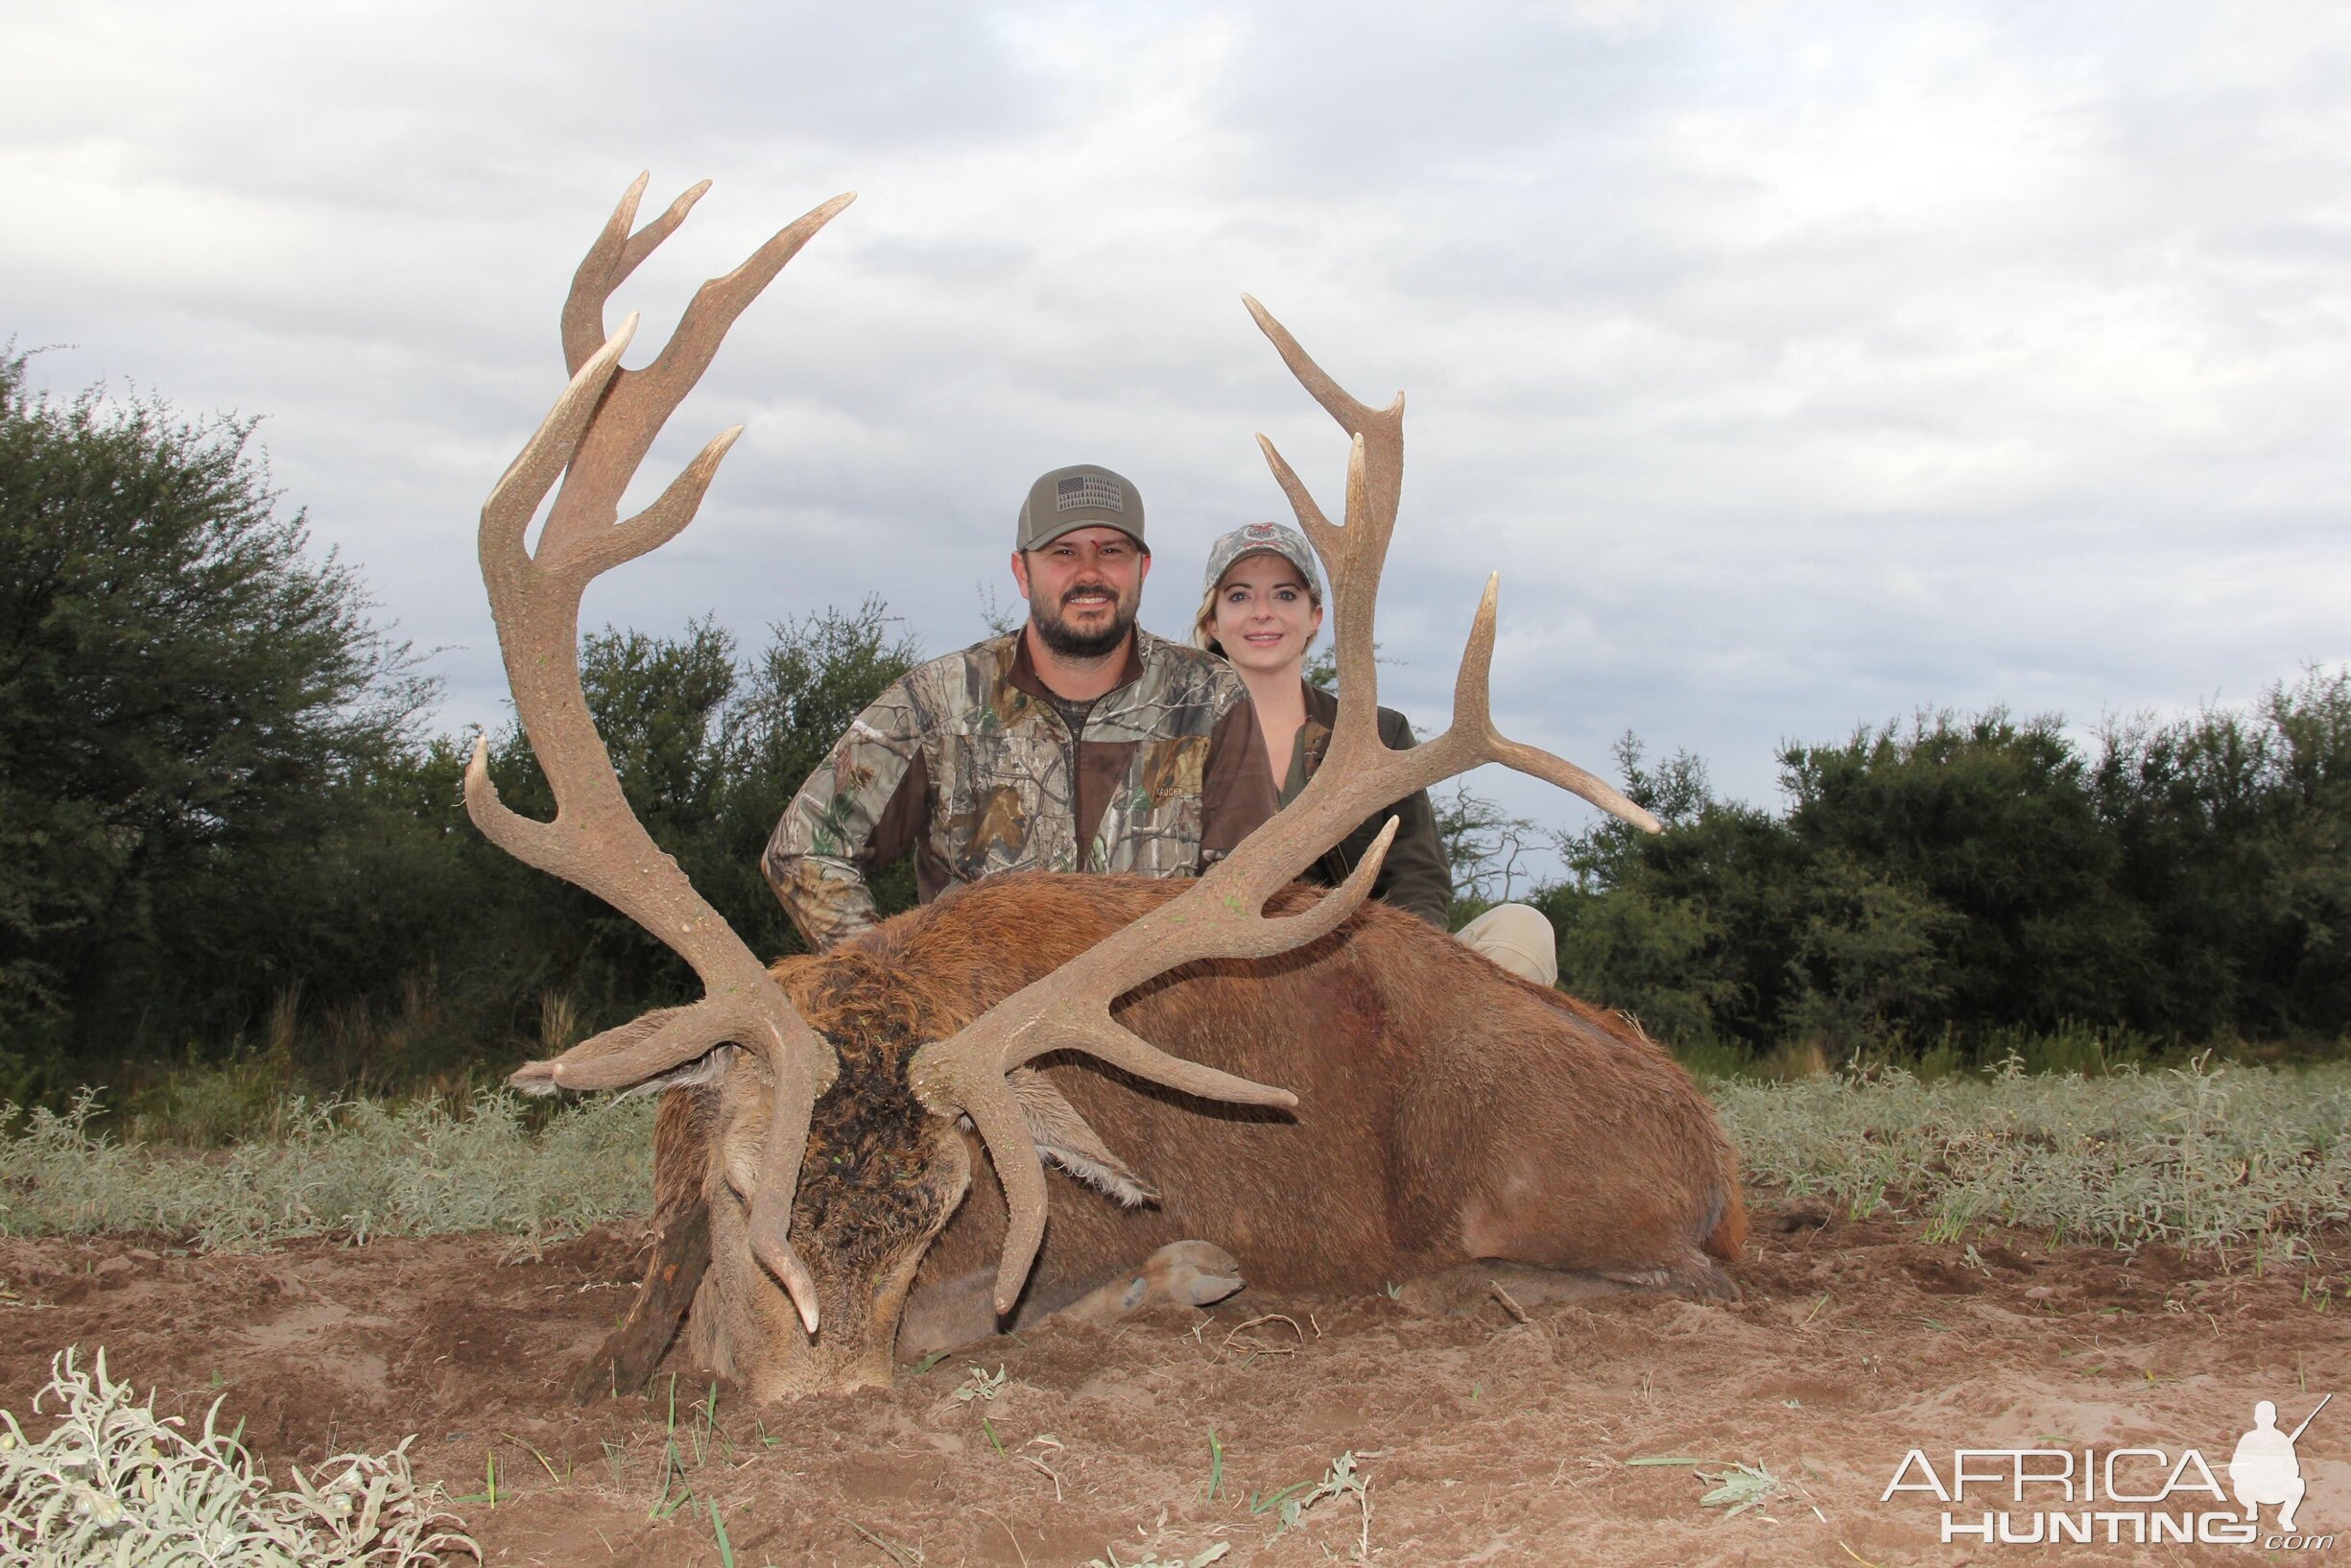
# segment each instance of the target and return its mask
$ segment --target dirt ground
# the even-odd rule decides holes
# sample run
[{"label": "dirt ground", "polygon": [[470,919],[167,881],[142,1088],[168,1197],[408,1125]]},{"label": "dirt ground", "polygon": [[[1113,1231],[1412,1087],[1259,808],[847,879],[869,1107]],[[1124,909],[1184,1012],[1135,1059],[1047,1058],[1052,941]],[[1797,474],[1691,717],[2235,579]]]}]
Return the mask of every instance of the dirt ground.
[{"label": "dirt ground", "polygon": [[[1226,1564],[1343,1562],[1366,1544],[1371,1563],[1915,1563],[2320,1560],[2351,1550],[2351,1399],[2325,1411],[2301,1442],[2302,1531],[2344,1537],[2318,1551],[2200,1546],[1940,1544],[1941,1503],[1917,1492],[1878,1500],[1908,1449],[1923,1448],[1947,1482],[1954,1447],[2198,1448],[2220,1474],[2258,1398],[2274,1399],[2290,1426],[2330,1390],[2351,1394],[2350,1307],[2312,1292],[2312,1274],[2152,1249],[2134,1257],[2011,1234],[1933,1246],[1893,1221],[1854,1223],[1757,1194],[1757,1240],[1730,1306],[1641,1298],[1423,1319],[1385,1296],[1270,1300],[1250,1291],[1211,1312],[1162,1310],[1111,1331],[1062,1325],[981,1344],[878,1391],[755,1412],[682,1378],[649,1395],[577,1408],[559,1387],[625,1304],[640,1257],[634,1236],[600,1231],[527,1258],[494,1238],[296,1245],[241,1256],[188,1256],[156,1243],[0,1240],[0,1403],[24,1415],[57,1348],[106,1346],[112,1374],[159,1388],[159,1408],[196,1415],[220,1392],[274,1472],[341,1448],[382,1449],[414,1433],[417,1473],[446,1483],[491,1563],[721,1563],[713,1505],[738,1564],[1057,1565],[1191,1559],[1227,1542]],[[1319,1499],[1286,1532],[1269,1493],[1320,1479],[1350,1451],[1366,1489]],[[1731,1461],[1784,1482],[1763,1504],[1734,1516],[1700,1500]],[[2338,1236],[2325,1270],[2339,1294],[2346,1249]],[[1978,1487],[1961,1517],[2000,1506]]]}]

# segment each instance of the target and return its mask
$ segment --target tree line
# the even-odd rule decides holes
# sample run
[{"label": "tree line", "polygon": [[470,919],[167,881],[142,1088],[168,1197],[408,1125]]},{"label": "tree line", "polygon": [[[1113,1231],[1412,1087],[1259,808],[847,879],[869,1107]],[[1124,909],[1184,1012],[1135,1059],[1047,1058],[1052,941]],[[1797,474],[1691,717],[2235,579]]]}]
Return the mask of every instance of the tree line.
[{"label": "tree line", "polygon": [[[433,690],[408,649],[376,626],[356,574],[310,549],[302,513],[282,514],[244,420],[183,418],[162,404],[29,393],[24,358],[0,353],[0,1101],[57,1096],[132,1062],[275,1050],[322,1086],[381,1085],[493,1069],[691,990],[691,974],[667,950],[597,901],[492,849],[463,816],[461,779],[471,738],[432,732]],[[1610,823],[1558,841],[1567,877],[1532,894],[1560,929],[1563,983],[1680,1044],[1758,1056],[1794,1038],[1891,1053],[2081,1018],[2172,1039],[2341,1037],[2351,1014],[2351,694],[2343,672],[2310,671],[2248,709],[2111,728],[2085,753],[2054,721],[1939,714],[1783,754],[1784,810],[1715,798],[1698,759],[1678,753],[1652,767],[1629,736],[1619,756],[1631,794],[1670,824],[1653,839]],[[760,849],[788,798],[859,709],[917,656],[877,601],[775,627],[753,651],[707,620],[670,637],[610,628],[582,639],[583,685],[627,793],[651,832],[757,952],[784,955],[799,944],[757,869]],[[1532,826],[1459,789],[1439,804],[1466,915],[1511,885]],[[553,804],[522,736],[511,724],[490,737],[492,778],[517,810],[545,816]],[[887,910],[912,902],[903,865],[880,881]]]},{"label": "tree line", "polygon": [[1611,821],[1560,843],[1568,878],[1535,897],[1560,930],[1563,985],[1640,1017],[1661,1038],[1760,1056],[1791,1040],[1817,1041],[1832,1057],[1941,1051],[1980,1061],[1998,1040],[2089,1024],[2159,1045],[2268,1041],[2339,1046],[2351,1033],[2351,670],[2311,668],[2243,708],[2209,708],[2178,721],[2112,723],[2083,748],[2054,717],[1924,712],[1907,724],[1860,728],[1840,744],[1788,746],[1778,758],[1785,808],[1771,812],[1714,796],[1700,759],[1678,752],[1652,766],[1629,735],[1617,748],[1628,794],[1668,824],[1653,838]]}]

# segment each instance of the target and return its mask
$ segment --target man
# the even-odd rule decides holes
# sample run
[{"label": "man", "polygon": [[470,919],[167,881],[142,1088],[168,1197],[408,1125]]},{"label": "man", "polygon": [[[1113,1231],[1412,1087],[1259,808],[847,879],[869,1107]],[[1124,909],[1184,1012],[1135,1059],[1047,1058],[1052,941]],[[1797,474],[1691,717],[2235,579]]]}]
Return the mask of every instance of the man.
[{"label": "man", "polygon": [[1151,562],[1139,495],[1126,479],[1095,464],[1056,469],[1034,482],[1019,513],[1011,570],[1031,613],[1022,629],[923,664],[891,685],[860,717],[786,809],[763,858],[764,872],[811,948],[825,951],[876,922],[867,873],[914,848],[919,898],[927,903],[951,886],[1009,869],[1198,875],[1276,811],[1274,785],[1246,688],[1223,661],[1140,630],[1133,622]]}]

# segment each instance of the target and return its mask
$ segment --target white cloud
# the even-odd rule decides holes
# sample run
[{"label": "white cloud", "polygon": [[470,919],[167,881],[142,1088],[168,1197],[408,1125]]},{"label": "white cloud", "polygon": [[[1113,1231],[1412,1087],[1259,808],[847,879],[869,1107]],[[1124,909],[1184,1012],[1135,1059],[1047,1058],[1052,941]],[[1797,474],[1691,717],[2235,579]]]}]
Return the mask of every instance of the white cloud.
[{"label": "white cloud", "polygon": [[[864,192],[752,309],[646,468],[647,493],[719,427],[749,423],[693,532],[595,589],[587,613],[666,630],[707,608],[753,640],[763,623],[882,592],[935,649],[978,633],[978,583],[1003,584],[1011,512],[1035,471],[1082,457],[1111,463],[1142,485],[1160,548],[1147,621],[1175,629],[1212,534],[1280,508],[1248,435],[1267,430],[1335,506],[1343,448],[1238,308],[1253,291],[1362,396],[1412,390],[1407,504],[1382,622],[1390,701],[1434,720],[1484,572],[1506,577],[1497,701],[1528,737],[1599,766],[1623,729],[1705,755],[1724,786],[1767,796],[1780,739],[1828,739],[1925,703],[2100,713],[2246,697],[2307,658],[2345,658],[2351,321],[2351,14],[2324,5],[1909,6],[1043,6],[859,12],[836,7],[178,7],[91,2],[0,20],[13,90],[0,109],[0,165],[15,216],[0,268],[12,330],[52,388],[131,379],[189,409],[259,413],[277,479],[448,677],[451,724],[494,716],[501,687],[469,543],[479,499],[560,385],[554,320],[572,267],[629,178],[651,165],[653,203],[707,174],[718,187],[617,300],[657,344],[697,282],[836,189]],[[1522,810],[1571,822],[1582,809],[1497,783]]]}]

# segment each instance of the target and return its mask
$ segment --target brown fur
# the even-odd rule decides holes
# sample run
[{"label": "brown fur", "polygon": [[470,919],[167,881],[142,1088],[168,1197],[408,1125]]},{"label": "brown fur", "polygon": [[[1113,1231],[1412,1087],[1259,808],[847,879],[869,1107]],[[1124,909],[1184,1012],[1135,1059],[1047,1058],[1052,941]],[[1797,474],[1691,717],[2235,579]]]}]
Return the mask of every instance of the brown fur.
[{"label": "brown fur", "polygon": [[[1367,1288],[1491,1257],[1550,1270],[1721,1279],[1710,1260],[1735,1261],[1746,1235],[1734,1157],[1709,1105],[1672,1057],[1618,1015],[1515,979],[1410,915],[1370,904],[1322,941],[1266,961],[1196,963],[1154,981],[1121,1002],[1119,1019],[1163,1050],[1297,1093],[1294,1113],[1196,1101],[1078,1057],[1037,1063],[1108,1147],[1160,1193],[1155,1205],[1125,1210],[1071,1180],[1052,1179],[1052,1218],[1023,1308],[1066,1301],[1170,1242],[1199,1238],[1230,1250],[1254,1283],[1278,1290]],[[970,1178],[945,1181],[931,1115],[904,1088],[910,1056],[1186,887],[1140,878],[1021,875],[993,878],[886,923],[828,956],[779,962],[774,972],[805,1017],[843,1053],[843,1081],[818,1104],[795,1214],[793,1240],[813,1268],[852,1284],[914,1264],[912,1298],[884,1302],[862,1329],[885,1359],[900,1310],[933,1335],[978,1337],[996,1326],[975,1284],[993,1272],[1005,1232],[1004,1201],[976,1138],[964,1133]],[[731,1255],[727,1190],[702,1115],[664,1115],[656,1158],[661,1214],[672,1218],[699,1194],[715,1203],[712,1275],[694,1310],[741,1311],[748,1293],[779,1294],[748,1254]],[[752,1322],[698,1324],[698,1358],[740,1373],[782,1313],[763,1309]],[[792,1391],[841,1374],[803,1370],[750,1381]],[[1268,912],[1294,913],[1319,895],[1294,886]],[[861,1332],[827,1308],[827,1332]],[[874,1345],[867,1345],[859,1380],[872,1380]]]}]

